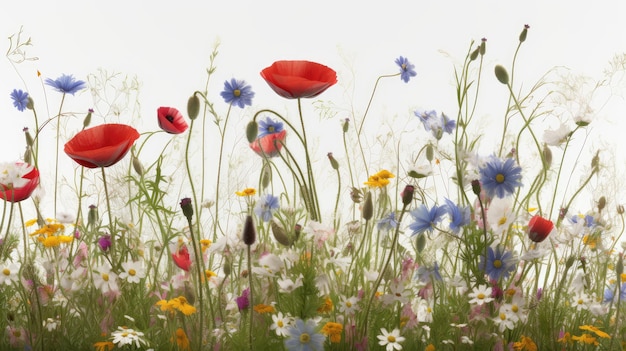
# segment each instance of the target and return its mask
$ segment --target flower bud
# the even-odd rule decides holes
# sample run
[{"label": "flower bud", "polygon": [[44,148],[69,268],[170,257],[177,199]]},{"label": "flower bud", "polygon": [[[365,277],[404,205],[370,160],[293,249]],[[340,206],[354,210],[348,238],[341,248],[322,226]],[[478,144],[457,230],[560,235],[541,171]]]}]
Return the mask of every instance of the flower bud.
[{"label": "flower bud", "polygon": [[606,198],[607,197],[603,196],[598,200],[597,206],[598,208],[598,212],[600,212],[605,208],[606,204]]},{"label": "flower bud", "polygon": [[34,140],[31,135],[28,128],[24,126],[23,131],[25,133],[25,137],[27,146],[32,147],[34,144]]},{"label": "flower bud", "polygon": [[482,37],[479,51],[481,56],[484,56],[486,52],[486,43],[487,39]]},{"label": "flower bud", "polygon": [[543,154],[544,167],[545,169],[549,169],[551,165],[552,161],[552,154],[551,150],[547,144],[544,144],[544,147],[542,152]]},{"label": "flower bud", "polygon": [[34,101],[30,95],[29,93],[28,98],[28,100],[26,106],[26,108],[30,110],[34,110]]},{"label": "flower bud", "polygon": [[93,109],[89,109],[88,112],[88,113],[83,121],[83,128],[87,128],[90,125],[92,117],[92,113],[95,111]]},{"label": "flower bud", "polygon": [[413,178],[418,179],[426,177],[427,175],[420,173],[414,170],[411,170],[407,172],[407,175]]},{"label": "flower bud", "polygon": [[615,268],[616,273],[617,277],[620,277],[623,272],[624,268],[623,261],[623,257],[620,253],[620,255],[618,255],[618,261]]},{"label": "flower bud", "polygon": [[350,122],[349,118],[345,118],[344,123],[342,125],[343,133],[347,133],[349,128],[349,120]]},{"label": "flower bud", "polygon": [[93,228],[97,225],[98,221],[98,211],[96,206],[92,204],[92,205],[89,206],[88,219],[88,226],[92,228]]},{"label": "flower bud", "polygon": [[478,196],[480,196],[481,190],[481,185],[479,180],[472,180],[471,184],[473,193]]},{"label": "flower bud", "polygon": [[331,164],[331,167],[335,170],[337,170],[339,167],[339,165],[336,159],[334,158],[332,153],[330,151],[327,155]]},{"label": "flower bud", "polygon": [[592,159],[591,165],[592,171],[597,171],[597,169],[599,166],[599,151],[597,151],[595,155]]},{"label": "flower bud", "polygon": [[527,33],[529,28],[529,25],[527,24],[525,24],[523,29],[519,36],[519,40],[520,42],[524,42],[525,41],[527,37]]},{"label": "flower bud", "polygon": [[298,240],[301,234],[302,230],[302,225],[298,224],[297,223],[294,227],[294,242]]},{"label": "flower bud", "polygon": [[192,120],[196,119],[199,114],[200,105],[200,101],[197,95],[194,93],[188,100],[187,107],[187,111],[188,117]]},{"label": "flower bud", "polygon": [[97,242],[99,247],[103,252],[107,252],[111,246],[112,244],[111,240],[111,236],[107,234],[100,237]]},{"label": "flower bud", "polygon": [[187,219],[189,221],[191,221],[193,216],[193,211],[192,200],[189,198],[182,198],[180,202],[180,206],[182,210],[184,215]]},{"label": "flower bud", "polygon": [[281,244],[287,247],[291,246],[291,242],[284,229],[284,228],[274,221],[271,221],[271,227],[272,233],[275,239]]},{"label": "flower bud", "polygon": [[224,259],[224,263],[222,269],[226,277],[230,275],[231,271],[231,261],[229,257],[228,256]]},{"label": "flower bud", "polygon": [[404,189],[401,194],[402,201],[404,205],[408,205],[413,201],[413,197],[415,188],[413,185],[406,185]]},{"label": "flower bud", "polygon": [[371,192],[367,192],[365,196],[365,200],[363,205],[362,208],[362,218],[366,220],[370,220],[373,216],[373,201],[371,196]]},{"label": "flower bud", "polygon": [[477,46],[475,50],[471,52],[470,56],[470,60],[472,61],[476,60],[476,59],[478,56],[480,48],[480,46]]},{"label": "flower bud", "polygon": [[270,164],[266,162],[263,166],[261,172],[261,188],[263,189],[267,188],[271,181],[272,177],[271,168]]},{"label": "flower bud", "polygon": [[246,129],[246,136],[249,143],[251,143],[255,141],[258,134],[258,125],[256,121],[252,120],[247,124]]},{"label": "flower bud", "polygon": [[418,253],[421,253],[425,247],[426,243],[426,236],[422,233],[421,233],[417,235],[416,246],[416,248]]},{"label": "flower bud", "polygon": [[30,147],[27,146],[25,151],[24,154],[23,158],[25,163],[30,164],[32,163],[32,153]]},{"label": "flower bud", "polygon": [[505,68],[501,65],[496,65],[494,70],[496,77],[500,83],[507,85],[509,82],[509,77],[508,73]]},{"label": "flower bud", "polygon": [[429,162],[432,162],[434,158],[434,149],[432,145],[433,144],[428,144],[426,148],[426,157]]},{"label": "flower bud", "polygon": [[352,187],[350,193],[351,200],[355,203],[359,203],[362,201],[362,197],[361,192],[358,188],[354,187]]},{"label": "flower bud", "polygon": [[254,225],[253,217],[251,215],[247,215],[245,220],[243,232],[243,238],[242,238],[244,243],[249,246],[254,244],[256,240],[256,229]]},{"label": "flower bud", "polygon": [[620,204],[620,205],[617,206],[616,210],[618,214],[622,215],[624,212],[624,206]]},{"label": "flower bud", "polygon": [[141,176],[145,173],[145,171],[141,162],[135,155],[132,155],[131,159],[133,168],[138,175]]}]

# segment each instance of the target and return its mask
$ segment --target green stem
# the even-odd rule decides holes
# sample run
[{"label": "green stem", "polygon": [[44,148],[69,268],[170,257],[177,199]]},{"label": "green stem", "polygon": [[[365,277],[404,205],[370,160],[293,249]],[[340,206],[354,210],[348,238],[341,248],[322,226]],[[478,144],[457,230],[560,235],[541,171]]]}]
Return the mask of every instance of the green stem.
[{"label": "green stem", "polygon": [[54,194],[54,213],[56,217],[57,211],[57,207],[58,185],[59,156],[60,134],[60,130],[61,116],[62,108],[66,94],[63,93],[57,117],[56,144],[55,167],[55,171]]}]

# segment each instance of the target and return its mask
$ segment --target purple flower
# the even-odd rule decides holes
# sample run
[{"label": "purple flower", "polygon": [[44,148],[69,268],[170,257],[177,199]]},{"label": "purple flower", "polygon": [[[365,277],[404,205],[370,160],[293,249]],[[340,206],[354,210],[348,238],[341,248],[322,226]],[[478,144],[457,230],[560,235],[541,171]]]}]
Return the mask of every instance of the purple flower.
[{"label": "purple flower", "polygon": [[107,234],[100,237],[97,242],[100,249],[104,252],[108,251],[111,246],[111,236]]},{"label": "purple flower", "polygon": [[426,231],[432,231],[437,223],[441,221],[443,214],[445,214],[446,208],[443,206],[433,206],[430,210],[423,204],[409,213],[414,218],[414,222],[409,225],[409,228],[413,231],[412,235],[420,234]]},{"label": "purple flower", "polygon": [[516,268],[516,260],[512,252],[503,250],[499,245],[495,249],[492,247],[487,248],[487,256],[486,261],[484,256],[480,256],[480,267],[482,267],[491,280],[497,281],[501,278],[507,278]]},{"label": "purple flower", "polygon": [[452,231],[457,235],[462,227],[470,223],[470,210],[467,206],[462,208],[458,207],[455,203],[450,200],[446,198],[444,207],[450,218],[450,222],[449,226],[451,231]]},{"label": "purple flower", "polygon": [[401,79],[406,83],[408,83],[411,77],[413,77],[417,75],[416,71],[415,70],[415,65],[411,64],[408,60],[408,59],[402,56],[399,56],[395,61],[395,62],[400,68]]},{"label": "purple flower", "polygon": [[247,288],[242,291],[242,295],[236,298],[235,300],[237,304],[239,311],[240,311],[244,310],[248,308],[250,303],[249,298],[250,290],[251,289]]},{"label": "purple flower", "polygon": [[503,161],[502,159],[493,156],[481,169],[480,167],[481,184],[488,196],[492,198],[496,196],[500,198],[513,194],[516,188],[522,186],[521,179],[521,167],[517,166],[513,158],[507,158]]},{"label": "purple flower", "polygon": [[24,109],[28,108],[29,97],[28,93],[21,90],[18,90],[14,89],[12,93],[10,95],[13,101],[13,105],[20,111],[24,111]]},{"label": "purple flower", "polygon": [[225,102],[242,108],[246,105],[252,105],[252,99],[255,94],[252,90],[251,86],[247,85],[245,81],[232,78],[230,82],[225,80],[224,85],[224,90],[220,94],[225,101]]},{"label": "purple flower", "polygon": [[282,132],[284,128],[282,122],[275,121],[266,116],[265,120],[260,120],[258,126],[258,133],[257,138],[261,138],[265,136]]},{"label": "purple flower", "polygon": [[269,222],[272,218],[273,214],[278,210],[279,206],[279,198],[270,194],[266,194],[261,197],[257,203],[254,209],[255,214],[261,218],[265,222]]},{"label": "purple flower", "polygon": [[63,75],[55,80],[48,78],[45,80],[45,84],[51,86],[56,90],[62,93],[67,94],[71,94],[73,95],[80,90],[84,89],[86,86],[85,82],[80,80],[76,80],[72,75],[63,74]]}]

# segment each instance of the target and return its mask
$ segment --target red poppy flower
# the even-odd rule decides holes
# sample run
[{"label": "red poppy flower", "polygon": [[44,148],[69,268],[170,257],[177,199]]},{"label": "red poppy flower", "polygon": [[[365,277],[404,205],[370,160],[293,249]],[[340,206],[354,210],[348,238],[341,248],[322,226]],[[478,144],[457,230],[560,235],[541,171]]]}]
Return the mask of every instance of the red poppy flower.
[{"label": "red poppy flower", "polygon": [[135,129],[127,125],[121,124],[104,124],[95,127],[83,130],[74,136],[70,141],[66,143],[64,149],[65,153],[81,165],[89,168],[106,167],[113,165],[123,158],[135,141],[140,135]]},{"label": "red poppy flower", "polygon": [[528,236],[532,241],[537,242],[541,242],[546,239],[549,234],[553,230],[554,226],[553,222],[542,217],[538,215],[534,215],[530,220],[528,226]]},{"label": "red poppy flower", "polygon": [[[0,183],[0,198],[6,201],[14,203],[22,201],[30,197],[30,196],[39,184],[40,175],[38,170],[34,167],[27,173],[20,176],[19,174],[19,170],[27,169],[32,166],[24,163],[18,162],[15,165],[15,170],[18,173],[10,172],[6,173],[14,173],[13,175],[21,179],[3,179],[4,183]],[[21,183],[17,187],[16,183]]]},{"label": "red poppy flower", "polygon": [[298,61],[276,61],[270,66],[261,71],[261,75],[275,92],[281,96],[290,99],[315,97],[323,92],[337,82],[336,72],[331,68],[315,62],[296,60]]},{"label": "red poppy flower", "polygon": [[286,130],[282,130],[281,132],[269,134],[256,139],[250,145],[251,149],[261,156],[273,157],[278,155],[278,154],[282,148],[282,144],[286,137]]},{"label": "red poppy flower", "polygon": [[179,248],[177,252],[173,253],[172,254],[172,258],[175,264],[180,268],[188,272],[190,268],[191,264],[191,261],[189,253],[187,247],[184,245]]},{"label": "red poppy flower", "polygon": [[177,109],[170,107],[159,107],[157,111],[158,121],[159,127],[166,132],[172,134],[178,134],[182,133],[188,129],[188,125],[183,116]]}]

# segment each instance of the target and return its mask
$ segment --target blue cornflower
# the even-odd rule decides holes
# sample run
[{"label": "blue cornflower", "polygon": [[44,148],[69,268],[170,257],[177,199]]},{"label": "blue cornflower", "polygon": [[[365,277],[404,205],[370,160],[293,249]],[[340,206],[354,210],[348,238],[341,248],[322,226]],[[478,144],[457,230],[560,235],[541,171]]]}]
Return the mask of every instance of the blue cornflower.
[{"label": "blue cornflower", "polygon": [[437,115],[436,111],[432,110],[428,111],[416,110],[418,111],[414,111],[414,115],[419,118],[419,119],[422,123],[426,131],[430,131],[433,126],[433,124],[436,124],[437,116]]},{"label": "blue cornflower", "polygon": [[595,221],[594,217],[590,215],[585,215],[584,217],[577,215],[575,215],[570,218],[571,222],[575,223],[577,224],[580,219],[583,219],[584,221],[584,225],[589,228],[595,225]]},{"label": "blue cornflower", "polygon": [[260,120],[258,124],[258,132],[257,139],[271,134],[279,133],[283,131],[283,123],[273,120],[268,117],[264,120]]},{"label": "blue cornflower", "polygon": [[273,214],[278,210],[279,206],[279,198],[270,194],[264,194],[259,200],[256,205],[254,209],[255,214],[259,217],[265,222],[269,222],[272,218]]},{"label": "blue cornflower", "polygon": [[310,319],[305,322],[298,318],[293,326],[288,327],[289,338],[284,341],[286,349],[290,351],[323,351],[324,347],[324,342],[326,338],[323,334],[316,332],[316,322]]},{"label": "blue cornflower", "polygon": [[450,230],[457,234],[458,234],[461,228],[462,227],[470,223],[470,215],[471,215],[469,207],[465,207],[461,208],[454,203],[450,200],[446,198],[445,201],[445,208],[450,218],[450,222],[449,226]]},{"label": "blue cornflower", "polygon": [[456,125],[456,121],[454,120],[449,119],[447,115],[445,115],[442,111],[441,116],[441,126],[444,132],[451,134],[455,129]]},{"label": "blue cornflower", "polygon": [[224,90],[219,94],[224,98],[225,102],[231,104],[236,105],[243,109],[245,105],[251,106],[252,100],[255,94],[252,90],[251,86],[246,85],[245,81],[232,78],[230,81],[224,81]]},{"label": "blue cornflower", "polygon": [[398,223],[396,219],[395,212],[390,212],[387,216],[378,221],[377,226],[378,230],[383,231],[389,231],[393,230],[397,227]]},{"label": "blue cornflower", "polygon": [[493,156],[480,170],[481,179],[481,184],[490,198],[495,196],[502,198],[513,193],[516,187],[521,186],[521,167],[517,166],[512,158],[508,158],[504,161]]},{"label": "blue cornflower", "polygon": [[411,77],[413,77],[417,75],[416,71],[414,70],[415,66],[409,62],[407,58],[400,56],[395,61],[396,64],[400,67],[401,79],[406,83],[408,83]]},{"label": "blue cornflower", "polygon": [[437,281],[441,281],[442,279],[441,275],[440,275],[438,263],[435,260],[434,266],[421,266],[417,269],[416,276],[420,281],[426,284],[433,280]]},{"label": "blue cornflower", "polygon": [[442,217],[446,210],[442,205],[441,207],[434,205],[430,210],[423,204],[409,213],[414,217],[414,222],[409,225],[409,228],[413,231],[412,235],[423,233],[425,231],[432,231],[437,223],[441,221]]},{"label": "blue cornflower", "polygon": [[491,280],[498,280],[501,278],[507,278],[516,268],[516,260],[511,251],[504,251],[499,245],[495,249],[492,247],[487,248],[487,257],[486,262],[484,256],[480,257],[480,267],[484,269],[485,272]]},{"label": "blue cornflower", "polygon": [[71,75],[62,74],[62,76],[54,80],[47,78],[44,83],[54,88],[58,91],[64,93],[73,95],[80,90],[84,89],[86,87],[86,83],[81,80],[77,80]]},{"label": "blue cornflower", "polygon": [[[617,302],[618,298],[615,294],[615,290],[616,286],[614,284],[604,290],[604,296],[603,303]],[[622,283],[621,287],[620,288],[620,294],[619,298],[621,302],[626,302],[626,283]]]},{"label": "blue cornflower", "polygon": [[12,93],[10,95],[13,101],[13,105],[20,111],[24,111],[24,110],[28,105],[29,97],[28,93],[21,90],[18,90],[14,89]]}]

